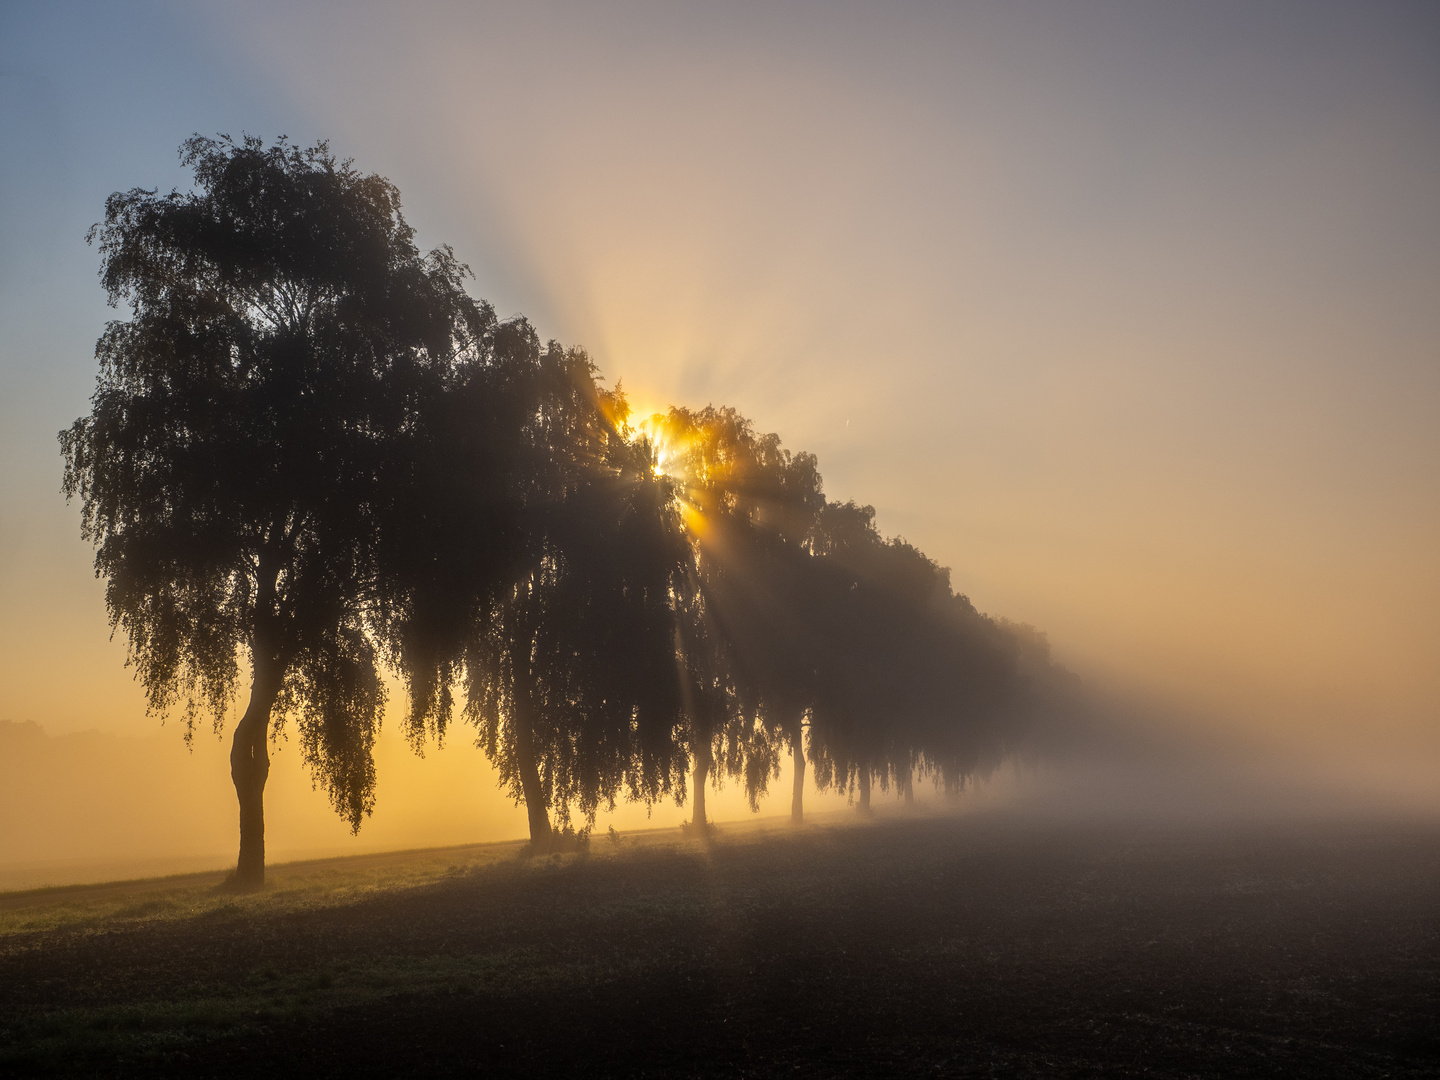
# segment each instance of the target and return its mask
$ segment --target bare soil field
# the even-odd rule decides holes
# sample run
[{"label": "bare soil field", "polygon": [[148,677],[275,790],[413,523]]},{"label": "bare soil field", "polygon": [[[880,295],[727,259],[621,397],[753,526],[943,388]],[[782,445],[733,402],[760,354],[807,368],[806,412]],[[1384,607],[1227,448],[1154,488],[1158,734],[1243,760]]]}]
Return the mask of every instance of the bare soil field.
[{"label": "bare soil field", "polygon": [[277,867],[264,894],[236,897],[214,892],[215,875],[0,895],[0,1073],[15,1076],[496,1076],[1429,1077],[1440,1075],[1440,825],[1417,822],[1181,826],[1062,823],[995,812],[944,818],[882,818],[863,826],[826,823],[800,829],[724,828],[707,843],[669,832],[595,839],[587,853],[528,858],[520,845],[495,845]]}]

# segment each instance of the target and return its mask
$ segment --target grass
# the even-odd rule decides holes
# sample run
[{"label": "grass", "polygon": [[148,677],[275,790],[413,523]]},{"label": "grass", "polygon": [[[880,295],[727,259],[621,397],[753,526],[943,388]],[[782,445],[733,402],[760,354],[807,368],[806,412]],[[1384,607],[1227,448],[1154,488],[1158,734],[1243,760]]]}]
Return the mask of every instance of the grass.
[{"label": "grass", "polygon": [[[68,1063],[103,1060],[160,1064],[198,1043],[265,1033],[277,1024],[302,1024],[336,1010],[374,1005],[389,998],[422,995],[490,995],[574,985],[597,977],[578,962],[560,962],[519,947],[495,949],[480,955],[355,955],[334,963],[281,972],[274,966],[257,966],[221,981],[171,984],[159,999],[33,1011],[0,1029],[0,1065],[62,1072]],[[251,928],[296,915],[335,911],[482,876],[535,880],[591,855],[585,848],[531,857],[528,844],[515,842],[282,864],[269,869],[264,891],[239,895],[224,889],[225,875],[209,873],[107,884],[0,893],[0,949],[43,951],[61,941],[162,929],[165,923]],[[669,831],[621,838],[613,829],[600,858],[617,858],[641,845],[656,849],[675,847]]]},{"label": "grass", "polygon": [[277,1025],[300,1026],[341,1009],[380,1004],[389,998],[422,995],[475,995],[505,992],[521,987],[573,985],[585,975],[574,966],[548,964],[523,948],[481,956],[447,957],[389,957],[371,961],[362,960],[298,972],[281,973],[273,968],[251,970],[231,984],[179,986],[180,993],[169,999],[63,1009],[31,1017],[4,1033],[10,1045],[0,1052],[0,1064],[59,1072],[69,1064],[100,1060],[162,1064],[190,1046],[218,1039],[262,1035]]},{"label": "grass", "polygon": [[224,891],[225,873],[188,874],[156,879],[0,893],[0,939],[42,931],[75,930],[102,931],[129,923],[192,918],[223,913],[280,913],[297,910],[350,904],[374,894],[424,886],[516,858],[525,846],[517,842],[281,864],[268,868],[266,890],[248,895]]},{"label": "grass", "polygon": [[[476,956],[353,955],[338,962],[282,972],[272,965],[255,967],[214,982],[171,982],[157,999],[116,1003],[103,1000],[75,1007],[28,1011],[0,1027],[0,1065],[51,1072],[81,1061],[167,1062],[191,1045],[266,1033],[277,1024],[302,1024],[337,1010],[374,1005],[394,997],[515,994],[592,983],[638,965],[613,962],[603,971],[587,970],[584,963],[545,957],[533,948],[501,948]],[[684,830],[648,830],[623,837],[613,829],[593,847],[571,844],[564,850],[532,856],[527,842],[508,842],[298,862],[268,867],[266,889],[251,894],[228,891],[225,873],[184,874],[161,878],[0,893],[0,954],[42,953],[62,942],[81,949],[85,938],[162,931],[167,925],[246,932],[277,920],[395,900],[404,894],[468,881],[482,885],[521,880],[533,886],[576,862],[705,847]],[[608,908],[613,918],[647,919],[643,904]]]},{"label": "grass", "polygon": [[1273,1075],[1422,1076],[1440,1073],[1440,828],[1417,824],[1207,829],[1085,826],[1014,820],[1002,814],[785,830],[732,828],[702,841],[673,830],[594,841],[586,852],[525,858],[521,845],[492,845],[276,866],[263,894],[217,894],[218,874],[0,896],[0,1070],[17,1075],[472,1075],[879,1075],[1124,1076]]}]

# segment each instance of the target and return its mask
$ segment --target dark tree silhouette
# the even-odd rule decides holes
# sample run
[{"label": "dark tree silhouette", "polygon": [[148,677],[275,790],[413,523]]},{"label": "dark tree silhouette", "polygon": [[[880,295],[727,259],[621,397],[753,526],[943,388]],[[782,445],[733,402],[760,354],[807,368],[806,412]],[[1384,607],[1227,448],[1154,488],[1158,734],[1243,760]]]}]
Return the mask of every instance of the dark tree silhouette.
[{"label": "dark tree silhouette", "polygon": [[950,587],[949,573],[906,542],[881,538],[870,507],[826,502],[815,457],[788,451],[731,408],[673,409],[641,434],[630,428],[623,393],[604,391],[586,354],[541,341],[523,318],[502,323],[463,290],[464,269],[447,248],[420,255],[392,185],[314,147],[194,137],[181,150],[196,179],[191,193],[117,192],[89,238],[100,241],[103,282],[112,304],[129,303],[130,319],[112,322],[96,347],[101,367],[91,413],[61,434],[67,496],[79,498],[114,627],[123,631],[153,711],[183,706],[188,739],[204,712],[220,731],[248,659],[251,697],[234,730],[230,765],[240,807],[239,886],[264,883],[264,797],[271,730],[296,717],[304,759],[354,829],[374,805],[372,748],[385,696],[378,665],[385,659],[405,678],[411,702],[405,728],[417,750],[446,734],[461,687],[467,717],[513,795],[527,805],[532,843],[543,848],[576,810],[588,821],[619,798],[684,800],[691,768],[694,826],[705,829],[708,786],[737,777],[754,807],[789,749],[794,765],[792,819],[801,821],[808,756],[817,784],[850,790],[868,810],[873,783],[910,797],[917,772],[951,789],[991,767],[1063,693],[1041,635],[982,616]]},{"label": "dark tree silhouette", "polygon": [[586,354],[551,343],[544,348],[524,319],[496,326],[436,410],[436,460],[430,473],[438,489],[396,520],[410,522],[394,550],[410,567],[390,578],[406,588],[388,604],[391,648],[412,687],[411,737],[443,736],[450,719],[456,682],[466,689],[466,714],[512,795],[526,805],[532,846],[543,849],[553,839],[552,810],[567,828],[574,808],[588,820],[622,795],[648,802],[684,786],[684,752],[674,737],[680,713],[673,603],[686,552],[669,480],[656,475],[649,446],[630,437],[623,393],[602,391]]},{"label": "dark tree silhouette", "polygon": [[873,507],[826,502],[815,457],[785,451],[776,435],[761,435],[733,409],[708,407],[698,412],[675,407],[657,423],[667,465],[682,487],[692,551],[694,584],[688,606],[680,605],[681,644],[692,668],[686,681],[688,742],[694,763],[695,823],[703,826],[705,782],[712,776],[742,777],[753,807],[779,769],[779,755],[788,744],[794,765],[791,819],[802,820],[807,729],[817,784],[850,790],[868,812],[874,783],[887,791],[892,781],[908,800],[917,770],[951,787],[984,770],[1004,751],[1018,712],[1020,690],[1014,638],[951,591],[948,572],[903,540],[884,540],[875,527]]},{"label": "dark tree silhouette", "polygon": [[822,584],[816,632],[823,635],[811,738],[820,786],[836,785],[856,791],[861,811],[869,810],[873,782],[887,790],[891,780],[906,794],[918,770],[952,789],[991,768],[1004,752],[1024,691],[1013,637],[951,590],[948,571],[902,540],[884,540],[875,528],[873,507],[831,503],[823,511],[814,541]]},{"label": "dark tree silhouette", "polygon": [[803,663],[786,632],[796,623],[789,593],[807,527],[822,499],[814,456],[785,452],[775,435],[756,435],[752,425],[733,409],[709,407],[699,411],[675,408],[654,423],[668,470],[677,477],[684,505],[692,558],[678,626],[686,672],[688,740],[694,764],[694,826],[706,827],[705,790],[712,778],[742,777],[753,807],[778,769],[778,755],[786,738],[795,747],[803,776],[803,695],[796,695],[791,684],[803,678]]},{"label": "dark tree silhouette", "polygon": [[[649,802],[683,782],[683,758],[674,739],[681,701],[675,661],[673,591],[685,553],[668,487],[653,475],[648,454],[620,438],[613,425],[624,403],[594,395],[587,360],[571,353],[569,383],[578,390],[555,413],[568,418],[566,435],[549,435],[550,448],[567,448],[563,484],[526,507],[525,534],[530,561],[523,576],[493,610],[490,634],[483,638],[471,669],[487,692],[471,694],[485,741],[502,770],[522,786],[530,812],[532,844],[547,840],[546,803],[555,807],[561,825],[568,825],[572,803],[592,822],[598,805],[613,807],[618,793]],[[508,698],[510,709],[494,707]]]},{"label": "dark tree silhouette", "polygon": [[84,535],[95,543],[112,623],[122,631],[153,711],[183,706],[188,737],[202,712],[220,729],[239,682],[242,656],[252,669],[249,702],[234,730],[230,769],[241,809],[237,885],[257,888],[264,880],[264,798],[272,720],[297,717],[303,755],[340,814],[356,829],[373,804],[375,774],[370,752],[385,696],[369,621],[383,596],[404,592],[383,582],[399,565],[384,558],[385,514],[405,502],[395,489],[414,479],[417,415],[437,394],[460,356],[494,325],[490,310],[465,296],[462,268],[447,249],[421,255],[392,184],[335,159],[323,143],[310,148],[196,137],[182,146],[182,161],[194,170],[195,190],[164,195],[139,189],[110,196],[104,221],[90,232],[102,254],[102,281],[112,304],[129,303],[130,318],[110,323],[97,346],[100,371],[90,413],[61,434],[67,496],[81,498]]}]

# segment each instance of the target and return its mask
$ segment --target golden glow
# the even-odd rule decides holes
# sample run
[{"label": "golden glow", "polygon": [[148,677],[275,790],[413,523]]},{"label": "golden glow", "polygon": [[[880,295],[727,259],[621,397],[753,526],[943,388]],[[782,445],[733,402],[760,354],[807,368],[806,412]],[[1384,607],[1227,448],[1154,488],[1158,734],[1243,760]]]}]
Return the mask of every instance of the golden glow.
[{"label": "golden glow", "polygon": [[655,448],[655,474],[668,477],[673,483],[675,498],[685,530],[697,541],[703,543],[709,532],[705,516],[701,508],[697,486],[703,479],[697,468],[697,461],[703,458],[700,449],[703,433],[679,427],[667,415],[656,413],[646,421],[643,430]]},{"label": "golden glow", "polygon": [[682,520],[687,530],[698,539],[703,541],[707,534],[707,523],[704,515],[697,505],[687,500],[682,500],[681,505]]}]

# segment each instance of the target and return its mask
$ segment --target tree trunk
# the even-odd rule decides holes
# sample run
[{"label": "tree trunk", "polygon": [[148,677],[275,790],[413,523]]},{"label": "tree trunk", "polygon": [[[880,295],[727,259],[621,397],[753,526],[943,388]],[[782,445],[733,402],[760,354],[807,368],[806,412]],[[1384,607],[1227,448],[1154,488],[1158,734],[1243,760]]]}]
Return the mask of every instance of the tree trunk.
[{"label": "tree trunk", "polygon": [[694,789],[692,821],[692,828],[704,832],[708,827],[706,812],[706,788],[711,767],[710,749],[707,741],[697,750],[694,769]]},{"label": "tree trunk", "polygon": [[859,770],[858,781],[860,796],[858,809],[861,814],[869,814],[871,809],[871,779],[869,769],[863,767]]},{"label": "tree trunk", "polygon": [[533,719],[533,707],[527,691],[521,689],[517,694],[517,706],[515,722],[516,761],[527,811],[532,849],[543,850],[549,846],[553,838],[534,748]]},{"label": "tree trunk", "polygon": [[231,883],[238,889],[257,890],[263,887],[265,878],[264,793],[269,771],[268,742],[268,724],[281,684],[279,665],[272,659],[260,656],[257,649],[251,694],[246,712],[235,728],[230,759],[232,781],[235,786],[239,808],[240,844],[236,871]]},{"label": "tree trunk", "polygon": [[899,774],[899,784],[903,796],[904,804],[908,807],[913,807],[914,803],[913,776],[913,771],[908,768]]},{"label": "tree trunk", "polygon": [[797,825],[803,823],[803,799],[806,775],[806,761],[803,742],[803,729],[798,722],[792,735],[792,758],[794,769],[791,815],[792,824]]}]

